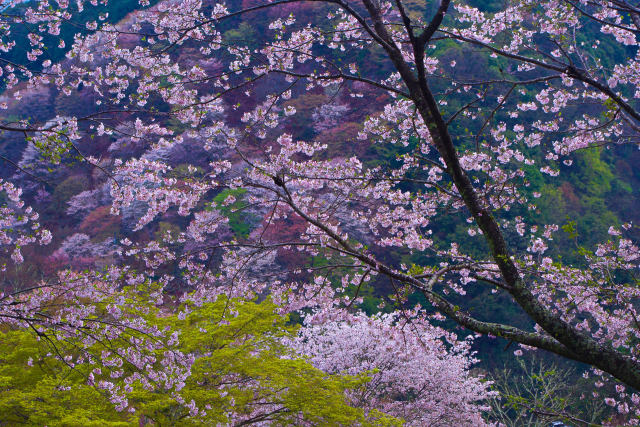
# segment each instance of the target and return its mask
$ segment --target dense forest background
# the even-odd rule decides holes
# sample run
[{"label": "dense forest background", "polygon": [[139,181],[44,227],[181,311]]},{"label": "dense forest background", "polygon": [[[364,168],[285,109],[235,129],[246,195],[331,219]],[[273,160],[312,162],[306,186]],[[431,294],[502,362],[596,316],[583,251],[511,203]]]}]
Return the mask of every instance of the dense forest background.
[{"label": "dense forest background", "polygon": [[[111,215],[110,176],[105,171],[115,158],[143,157],[151,160],[162,159],[172,165],[174,176],[186,175],[187,165],[205,165],[212,161],[226,159],[238,165],[239,159],[221,146],[220,151],[204,151],[193,138],[186,137],[182,146],[151,149],[143,140],[137,144],[105,134],[84,139],[58,160],[53,152],[48,159],[20,133],[4,132],[0,141],[0,178],[10,179],[24,189],[24,199],[40,213],[43,225],[53,233],[54,239],[49,246],[24,248],[25,264],[10,266],[0,277],[0,286],[5,289],[17,289],[47,277],[60,268],[84,269],[105,266],[120,262],[116,243],[126,238],[134,242],[142,242],[187,227],[187,220],[171,210],[142,230],[136,231],[136,223],[147,209],[143,202],[123,210],[120,215]],[[629,222],[640,223],[640,152],[635,145],[605,146],[578,152],[571,167],[558,163],[561,173],[557,178],[545,175],[531,167],[526,193],[537,200],[537,209],[509,213],[541,227],[547,223],[562,224],[564,232],[554,251],[569,262],[580,263],[584,253],[597,242],[606,240],[609,226]],[[297,90],[288,103],[298,111],[281,130],[298,139],[329,144],[327,155],[354,153],[371,165],[382,166],[395,163],[412,145],[381,146],[357,139],[365,117],[377,115],[389,95],[362,86],[363,97],[359,98],[329,89]],[[35,90],[19,85],[0,96],[0,101],[9,105],[0,118],[5,127],[22,120],[45,122],[55,116],[87,115],[98,110],[96,92],[78,87],[71,97],[53,88]],[[499,78],[511,72],[501,58],[491,59],[468,46],[439,44],[436,56],[443,64],[456,62],[455,77],[472,81]],[[502,384],[521,382],[529,369],[512,356],[515,348],[502,339],[480,338],[473,344],[479,360],[476,369],[504,379]],[[543,371],[562,376],[565,387],[557,390],[557,398],[574,398],[577,413],[596,413],[591,400],[575,398],[589,390],[581,390],[581,376],[585,368],[538,351],[524,356],[533,365],[540,363]],[[241,240],[249,235],[264,219],[260,210],[242,209],[244,190],[222,190],[209,199],[229,218],[228,227],[221,232]],[[487,320],[504,321],[525,328],[532,326],[526,315],[505,298],[477,288],[477,293],[464,297],[469,311]],[[272,17],[269,13],[243,15],[226,22],[223,37],[226,42],[243,41],[251,44]],[[484,254],[488,250],[468,235],[466,223],[457,216],[440,220],[434,240],[457,241],[467,253]],[[110,3],[106,9],[89,7],[77,16],[78,21],[107,20],[114,22],[134,22],[138,0],[122,0]],[[213,57],[205,58],[188,44],[172,51],[172,58],[179,64],[196,64],[212,70],[220,66]],[[394,290],[381,277],[366,295],[361,306],[368,313],[376,312],[380,303]],[[300,263],[303,255],[283,248],[270,263],[256,267],[264,271],[287,270]],[[473,121],[469,119],[457,121],[455,134],[468,134],[468,145],[475,144],[484,137],[477,124],[489,118],[480,116]],[[390,248],[376,255],[395,264],[413,265],[424,262],[420,255]],[[349,58],[382,80],[391,70],[369,63],[380,53],[372,46],[361,58]],[[615,62],[631,53],[597,33],[595,27],[593,37]],[[233,122],[255,106],[239,95],[231,91],[224,99],[228,106],[237,105],[237,116],[227,118]],[[304,225],[285,220],[275,224],[270,233],[293,235]],[[42,55],[38,62],[49,60],[71,66],[75,59],[65,57],[63,48]],[[469,0],[469,4],[488,12],[502,9],[504,1]],[[14,49],[2,59],[18,63],[25,62],[26,45]],[[408,9],[422,11],[427,19],[438,8],[434,1],[430,10],[414,0],[406,1]],[[454,113],[464,102],[452,95],[443,109],[445,115]],[[67,24],[62,27],[62,37],[70,47],[77,27]],[[313,13],[304,3],[288,6],[298,17]],[[125,132],[134,126],[123,113],[116,128]],[[172,118],[168,127],[178,135],[185,131],[183,124]],[[161,112],[165,104],[150,99],[149,107]],[[231,5],[249,7],[253,0],[232,0]],[[345,60],[338,51],[325,52],[338,62]],[[98,160],[98,168],[80,160],[90,156]],[[324,261],[319,257],[303,260],[319,267]],[[258,82],[252,88],[257,93],[269,90]],[[229,195],[237,197],[234,204],[222,206]],[[531,123],[538,119],[536,111],[527,111]],[[434,92],[446,91],[445,81],[440,88],[435,80]],[[252,149],[261,151],[261,140],[254,140]],[[135,36],[128,40],[123,36],[120,43],[136,43]],[[172,288],[175,295],[188,288]],[[497,116],[508,124],[510,118]],[[26,44],[26,37],[15,37]],[[412,302],[425,304],[416,297]]]}]

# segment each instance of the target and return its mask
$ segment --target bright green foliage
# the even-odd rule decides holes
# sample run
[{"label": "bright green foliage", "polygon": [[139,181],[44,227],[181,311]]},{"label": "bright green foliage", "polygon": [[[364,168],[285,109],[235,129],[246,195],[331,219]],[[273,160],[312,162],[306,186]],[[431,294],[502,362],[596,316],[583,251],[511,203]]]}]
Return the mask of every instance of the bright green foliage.
[{"label": "bright green foliage", "polygon": [[[0,333],[0,411],[0,425],[96,426],[113,426],[128,425],[126,415],[117,413],[107,398],[93,387],[86,384],[86,379],[80,370],[70,370],[65,364],[50,356],[51,349],[43,339],[38,340],[31,330],[14,330]],[[65,389],[71,385],[70,391]]]},{"label": "bright green foliage", "polygon": [[611,184],[615,177],[608,166],[601,158],[601,149],[594,149],[580,152],[576,159],[577,167],[576,178],[573,183],[580,192],[588,195],[601,197],[611,190]]},{"label": "bright green foliage", "polygon": [[[244,189],[227,189],[218,194],[213,200],[212,205],[216,207],[222,214],[228,218],[230,227],[236,236],[245,238],[249,235],[251,221],[247,214],[243,209],[248,203],[243,202],[243,196],[247,191]],[[233,196],[236,200],[232,203],[225,205],[224,202],[229,196]]]},{"label": "bright green foliage", "polygon": [[[267,300],[260,304],[219,298],[216,302],[197,306],[182,307],[187,316],[163,315],[150,308],[147,318],[161,329],[167,327],[180,332],[179,350],[197,357],[184,387],[177,394],[185,403],[194,402],[198,408],[207,408],[204,417],[189,417],[189,410],[178,403],[173,391],[146,390],[138,383],[133,384],[133,391],[127,393],[130,407],[137,409],[134,414],[117,412],[104,393],[87,384],[87,373],[96,366],[79,365],[74,370],[52,357],[52,348],[44,338],[38,340],[30,329],[0,332],[0,425],[97,426],[138,425],[143,420],[159,425],[214,425],[231,423],[240,417],[270,420],[275,425],[299,425],[303,422],[324,425],[399,425],[399,421],[380,414],[368,414],[368,420],[362,410],[349,406],[344,392],[349,389],[357,389],[367,381],[366,377],[352,377],[328,375],[296,356],[282,343],[282,339],[293,332],[285,316],[278,315],[276,306]],[[55,341],[62,355],[73,351],[74,343]],[[116,378],[115,384],[124,387]]]},{"label": "bright green foliage", "polygon": [[[275,306],[269,302],[255,303],[234,303],[228,307],[224,298],[193,310],[183,321],[174,316],[163,318],[159,326],[170,325],[182,331],[181,337],[182,351],[200,355],[192,369],[192,374],[185,387],[180,393],[185,402],[195,401],[198,407],[211,406],[206,415],[207,424],[227,423],[231,413],[248,413],[258,405],[270,402],[279,402],[277,412],[269,417],[276,425],[299,424],[301,416],[308,421],[341,425],[348,425],[364,420],[362,411],[347,405],[343,393],[345,389],[356,387],[363,383],[364,378],[331,377],[316,369],[306,362],[297,358],[281,343],[281,338],[292,332],[286,325],[286,318],[277,314]],[[162,425],[175,422],[187,414],[169,397],[139,390],[139,395],[131,398],[138,401],[142,412]]]},{"label": "bright green foliage", "polygon": [[33,143],[42,157],[44,159],[55,165],[59,165],[63,158],[66,158],[73,147],[71,140],[65,137],[67,133],[64,129],[59,131],[59,133],[51,134],[39,139],[28,137],[26,138],[27,142]]}]

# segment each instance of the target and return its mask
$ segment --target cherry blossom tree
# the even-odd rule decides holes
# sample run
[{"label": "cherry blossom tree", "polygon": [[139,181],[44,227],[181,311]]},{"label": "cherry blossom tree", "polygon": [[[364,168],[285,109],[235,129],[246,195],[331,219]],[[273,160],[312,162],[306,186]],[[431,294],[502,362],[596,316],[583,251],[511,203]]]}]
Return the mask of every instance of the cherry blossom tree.
[{"label": "cherry blossom tree", "polygon": [[[307,317],[294,346],[300,353],[308,355],[315,366],[326,372],[356,375],[373,370],[372,378],[362,392],[352,393],[351,399],[356,405],[369,410],[378,409],[402,419],[410,425],[448,426],[453,425],[485,425],[480,413],[486,409],[475,399],[488,396],[486,389],[489,384],[469,375],[468,369],[473,360],[469,358],[469,342],[460,342],[451,334],[424,321],[417,310],[408,313],[405,319],[398,313],[369,317],[362,313],[335,317],[323,313]],[[445,342],[456,343],[452,351],[446,348]]]},{"label": "cherry blossom tree", "polygon": [[[79,90],[95,92],[96,106],[84,116],[58,116],[39,122],[27,118],[0,126],[3,131],[26,134],[26,141],[56,166],[70,156],[100,170],[110,188],[113,214],[143,207],[133,231],[151,228],[157,220],[174,214],[189,223],[185,230],[156,241],[122,240],[120,250],[125,271],[128,261],[165,286],[175,283],[194,291],[194,298],[207,302],[219,294],[250,299],[269,292],[287,311],[315,307],[353,309],[364,289],[379,280],[390,284],[390,307],[406,313],[411,298],[420,297],[440,314],[475,334],[501,337],[529,349],[541,349],[594,367],[592,376],[616,383],[617,395],[607,397],[608,404],[637,424],[640,382],[637,272],[640,255],[631,224],[610,224],[607,239],[580,251],[580,260],[566,261],[558,244],[561,224],[539,222],[535,214],[540,193],[535,182],[567,172],[580,151],[638,143],[638,92],[637,35],[640,30],[640,10],[629,1],[511,0],[497,13],[482,12],[463,1],[442,0],[417,9],[414,3],[340,0],[300,2],[296,0],[234,4],[192,0],[172,0],[152,5],[143,0],[134,16],[114,24],[104,15],[87,23],[68,46],[59,35],[75,18],[68,2],[4,3],[20,13],[3,13],[2,51],[29,45],[25,58],[2,60],[3,82],[13,99],[0,107],[10,109],[28,89],[47,87],[70,97]],[[366,110],[375,98],[381,106],[363,118],[359,139],[350,144],[392,150],[394,154],[375,163],[347,151],[335,152],[315,139],[314,130],[298,136],[292,124],[305,112],[297,110],[295,99],[306,92],[318,95],[333,109],[316,106],[306,115],[317,121],[315,132],[327,129],[346,108]],[[535,325],[529,329],[475,315],[464,304],[466,293],[479,288],[506,296]],[[114,139],[116,147],[137,147],[133,155],[120,148],[107,166],[81,149],[92,135]],[[259,217],[248,234],[209,240],[232,214]],[[8,316],[33,325],[32,311],[40,308],[38,292],[11,299]],[[169,153],[187,140],[199,142],[203,154],[184,169],[171,164]],[[461,59],[443,60],[449,46],[456,46],[497,69],[465,73]],[[287,272],[269,273],[251,266],[295,254],[302,262]],[[60,293],[84,301],[88,279],[69,280],[66,272],[59,280]],[[442,229],[452,221],[464,227],[476,250],[454,239]],[[254,19],[261,30],[246,41],[234,30],[242,19]],[[45,41],[67,53],[62,62],[45,59]],[[245,191],[239,203],[233,193],[218,203],[214,196],[228,189]],[[412,266],[385,255],[396,250],[410,254]],[[297,234],[273,232],[284,224],[300,224]],[[84,314],[74,312],[65,324],[77,329]],[[16,39],[10,31],[28,27],[26,39]],[[14,200],[19,194],[7,183],[3,188]],[[51,324],[41,315],[39,333]],[[6,237],[2,243],[14,245],[15,237]],[[120,311],[118,298],[108,306]],[[131,277],[130,285],[146,283]],[[160,300],[162,289],[152,292]]]},{"label": "cherry blossom tree", "polygon": [[[0,205],[0,239],[1,249],[10,251],[11,260],[16,263],[21,263],[25,260],[20,249],[26,245],[35,244],[46,245],[51,242],[52,236],[50,232],[42,227],[38,221],[39,215],[29,206],[25,206],[24,202],[21,198],[22,190],[11,183],[6,181],[0,180],[0,190],[5,197],[6,202]],[[0,265],[2,271],[6,270],[6,263]]]}]

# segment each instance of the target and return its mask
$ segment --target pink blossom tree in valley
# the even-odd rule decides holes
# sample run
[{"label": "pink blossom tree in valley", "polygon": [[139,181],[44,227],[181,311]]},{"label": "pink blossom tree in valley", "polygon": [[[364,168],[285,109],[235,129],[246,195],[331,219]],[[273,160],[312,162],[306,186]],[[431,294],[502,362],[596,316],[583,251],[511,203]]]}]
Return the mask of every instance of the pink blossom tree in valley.
[{"label": "pink blossom tree in valley", "polygon": [[[362,313],[346,315],[335,313],[317,313],[305,319],[305,326],[292,346],[302,354],[308,355],[315,366],[326,372],[356,375],[365,372],[373,372],[371,380],[363,391],[349,395],[355,405],[369,410],[378,409],[402,419],[409,425],[449,426],[453,425],[468,426],[486,425],[480,413],[487,409],[477,400],[479,396],[487,397],[487,383],[469,375],[468,369],[473,361],[469,349],[470,342],[458,341],[454,335],[429,324],[418,309],[402,316],[398,313],[369,317]],[[447,349],[447,344],[455,344],[452,349]]]},{"label": "pink blossom tree in valley", "polygon": [[[594,375],[617,386],[606,402],[633,424],[640,418],[640,348],[638,266],[640,255],[631,224],[611,224],[606,239],[580,252],[580,260],[567,261],[558,243],[561,224],[542,222],[535,214],[540,193],[535,183],[568,172],[580,152],[637,142],[640,119],[637,54],[640,10],[626,1],[512,0],[496,13],[482,12],[462,0],[433,2],[419,9],[413,3],[339,0],[302,2],[287,0],[240,5],[196,0],[175,0],[141,5],[134,18],[117,23],[88,21],[60,64],[42,59],[44,44],[73,18],[67,2],[14,5],[23,13],[5,16],[8,28],[29,24],[29,51],[23,64],[3,63],[3,82],[18,101],[22,90],[44,87],[69,95],[80,89],[96,92],[96,111],[80,117],[53,117],[42,123],[25,120],[3,125],[0,129],[21,133],[54,164],[70,154],[101,170],[111,192],[113,214],[145,206],[133,230],[152,229],[159,220],[174,214],[190,224],[155,241],[121,241],[122,263],[139,266],[147,277],[162,277],[161,285],[188,287],[197,300],[208,301],[221,294],[250,299],[269,292],[287,311],[312,307],[353,309],[364,289],[378,280],[390,284],[390,308],[401,313],[368,320],[357,314],[308,329],[305,350],[317,365],[336,372],[348,368],[318,349],[343,351],[340,342],[356,328],[369,328],[372,343],[362,342],[363,352],[384,336],[390,344],[361,369],[381,368],[377,380],[393,391],[383,397],[370,390],[372,401],[419,424],[418,412],[438,402],[422,392],[422,386],[441,392],[442,405],[424,414],[432,420],[449,420],[454,407],[473,420],[481,408],[474,403],[487,391],[466,373],[471,357],[465,345],[430,328],[421,314],[405,325],[422,331],[401,340],[396,329],[412,298],[420,298],[439,313],[474,334],[498,336],[527,348],[544,350],[593,367]],[[362,119],[359,145],[392,154],[377,161],[348,152],[335,153],[313,138],[353,105],[363,98],[380,100],[380,108]],[[478,290],[499,293],[520,309],[533,326],[529,328],[474,313],[466,305],[465,295]],[[456,387],[470,387],[472,393],[453,395],[442,390],[443,377],[417,379],[418,363],[433,368],[448,359],[458,372]],[[135,155],[122,150],[109,163],[83,154],[79,146],[93,135],[118,140],[118,147],[135,146]],[[313,109],[317,123],[302,136],[295,134],[296,97],[312,93],[328,106]],[[181,169],[160,153],[194,140],[203,154]],[[292,253],[324,263],[303,262],[288,271],[253,268]],[[451,45],[488,66],[465,73],[460,59],[444,60]],[[452,222],[464,228],[478,250],[465,246],[442,230]],[[241,19],[254,20],[261,30],[246,41],[239,32]],[[294,235],[272,231],[286,221],[303,227]],[[25,313],[40,306],[26,293],[20,301]],[[396,260],[393,250],[410,254],[413,266]],[[400,385],[397,378],[402,369],[416,383]],[[2,47],[9,52],[16,43],[5,33]],[[383,369],[393,354],[403,362]],[[58,285],[84,293],[65,279]],[[598,47],[602,36],[613,50]],[[228,223],[234,234],[219,232]],[[240,228],[239,215],[250,229]]]}]

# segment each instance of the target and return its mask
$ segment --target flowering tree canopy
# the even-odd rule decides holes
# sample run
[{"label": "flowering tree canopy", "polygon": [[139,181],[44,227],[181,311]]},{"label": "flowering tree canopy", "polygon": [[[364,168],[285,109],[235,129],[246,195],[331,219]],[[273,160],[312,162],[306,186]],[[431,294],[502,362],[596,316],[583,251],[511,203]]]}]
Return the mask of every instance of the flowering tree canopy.
[{"label": "flowering tree canopy", "polygon": [[[559,243],[576,229],[538,214],[546,183],[568,172],[589,153],[638,143],[640,76],[637,56],[640,10],[629,1],[511,0],[495,10],[482,11],[461,0],[430,2],[359,0],[267,1],[141,0],[123,20],[109,19],[107,1],[37,1],[3,1],[1,78],[7,94],[0,105],[8,113],[0,130],[19,135],[30,147],[27,161],[4,159],[22,181],[50,180],[62,166],[90,165],[97,184],[63,200],[72,215],[110,204],[111,214],[122,216],[128,234],[124,239],[78,233],[64,240],[57,254],[89,257],[95,268],[82,272],[61,267],[55,277],[0,296],[1,322],[33,330],[39,336],[81,340],[87,349],[104,339],[140,330],[127,341],[152,353],[174,338],[136,314],[149,303],[169,312],[186,289],[193,306],[211,303],[220,296],[250,300],[268,295],[284,311],[307,313],[309,319],[294,346],[318,368],[334,373],[379,369],[366,392],[365,412],[375,408],[414,423],[449,423],[454,410],[469,424],[478,422],[487,388],[467,374],[472,358],[466,337],[446,334],[427,322],[453,321],[467,334],[498,336],[527,348],[544,350],[593,367],[593,376],[618,385],[606,402],[634,423],[640,416],[639,252],[631,222],[615,223],[576,250]],[[20,190],[9,181],[0,181],[0,190],[8,196],[0,209],[0,241],[14,263],[22,263],[21,246],[51,242],[51,235],[37,223],[37,214],[20,201]],[[530,324],[524,326],[469,310],[467,294],[498,293],[522,312]],[[172,372],[152,369],[153,380],[170,389],[181,382],[199,355],[191,351],[180,359],[154,360]],[[395,313],[368,319],[355,313],[369,287],[384,282],[389,289],[385,309]],[[21,106],[39,93],[74,101],[62,111],[25,113]],[[365,328],[370,342],[358,342],[352,335],[355,328]],[[124,395],[113,385],[106,387],[124,410]],[[446,359],[453,377],[435,375]],[[134,371],[129,378],[144,385],[144,377]],[[465,242],[449,229],[464,229]],[[412,311],[417,299],[428,309]],[[341,361],[328,357],[345,352]],[[108,354],[99,363],[112,363]]]},{"label": "flowering tree canopy", "polygon": [[[371,410],[378,408],[389,414],[399,417],[411,425],[447,426],[454,425],[485,425],[480,415],[482,408],[478,404],[478,396],[486,396],[486,385],[477,378],[469,378],[465,371],[473,361],[468,356],[470,342],[456,342],[455,338],[441,329],[433,327],[416,316],[419,312],[412,312],[408,318],[403,318],[397,313],[371,318],[361,313],[334,322],[324,316],[316,324],[316,315],[305,318],[307,325],[302,329],[293,346],[303,354],[309,355],[313,364],[326,372],[357,374],[374,370],[371,381],[358,393],[352,393],[351,397],[357,404]],[[444,344],[450,341],[456,344],[452,350],[448,350]]]}]

